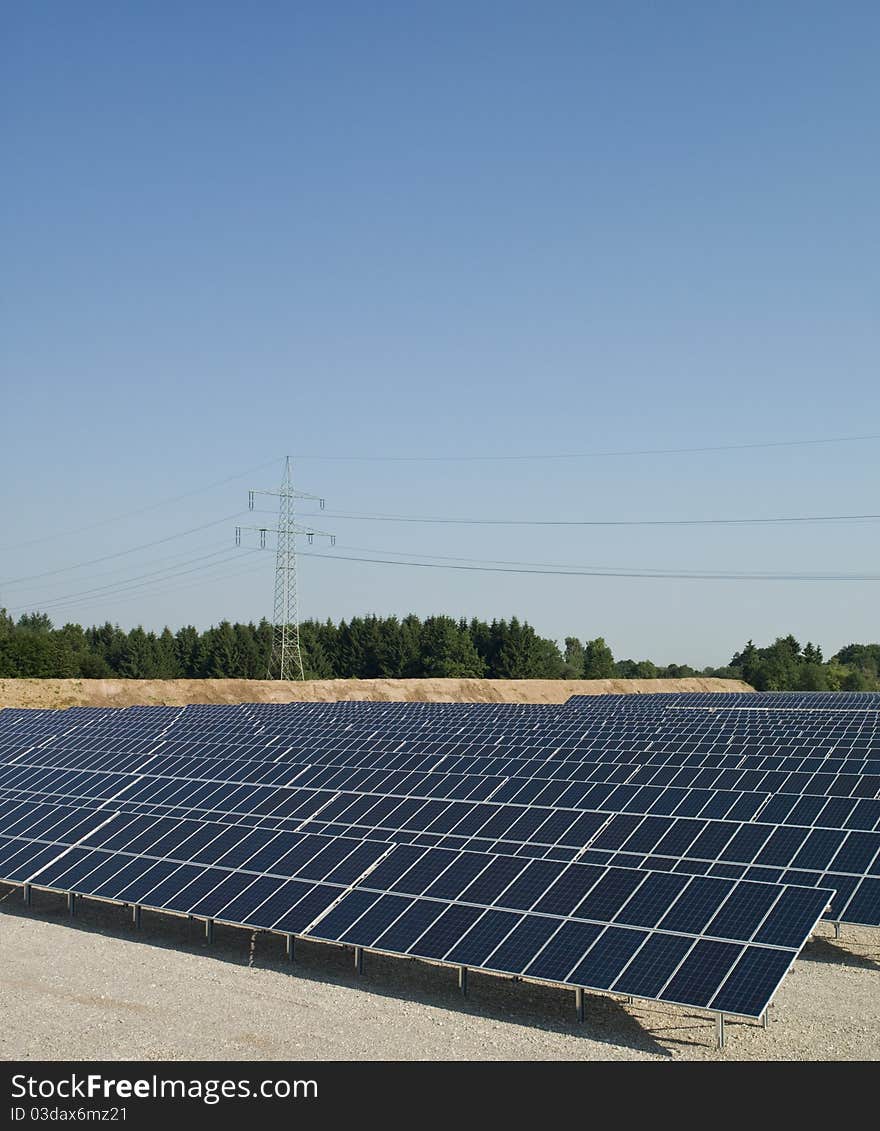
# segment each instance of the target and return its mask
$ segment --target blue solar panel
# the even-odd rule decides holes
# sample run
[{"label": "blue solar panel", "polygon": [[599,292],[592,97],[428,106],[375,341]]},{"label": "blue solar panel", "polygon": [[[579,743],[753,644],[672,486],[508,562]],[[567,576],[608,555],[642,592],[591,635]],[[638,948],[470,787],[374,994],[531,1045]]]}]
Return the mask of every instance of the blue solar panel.
[{"label": "blue solar panel", "polygon": [[554,708],[510,708],[505,705],[307,704],[79,713],[0,714],[0,877],[232,922],[559,982],[755,1015],[764,1007],[826,904],[845,922],[880,921],[880,774],[877,706],[824,699],[711,701],[690,697],[605,697]]}]

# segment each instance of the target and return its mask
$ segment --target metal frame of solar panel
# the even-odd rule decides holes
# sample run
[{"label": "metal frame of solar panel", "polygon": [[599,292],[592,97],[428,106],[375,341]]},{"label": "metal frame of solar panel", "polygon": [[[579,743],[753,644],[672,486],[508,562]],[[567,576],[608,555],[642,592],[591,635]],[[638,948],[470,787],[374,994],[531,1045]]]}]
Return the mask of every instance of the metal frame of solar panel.
[{"label": "metal frame of solar panel", "polygon": [[[690,697],[571,700],[560,709],[519,705],[244,705],[242,708],[83,709],[55,715],[0,712],[0,813],[26,812],[55,788],[54,801],[70,801],[102,823],[164,821],[184,790],[199,782],[202,799],[225,794],[223,811],[178,804],[178,824],[186,813],[206,830],[216,818],[241,836],[290,837],[285,828],[361,846],[360,852],[374,853],[378,836],[392,835],[398,863],[406,852],[518,870],[534,884],[543,876],[545,896],[563,871],[569,875],[601,874],[636,890],[658,889],[676,898],[700,885],[729,884],[766,901],[777,888],[813,907],[833,896],[838,906],[831,907],[837,923],[851,907],[864,918],[880,918],[879,836],[870,828],[813,826],[796,821],[806,801],[818,815],[848,797],[847,819],[879,794],[870,774],[853,774],[828,763],[829,752],[844,749],[862,754],[860,770],[870,766],[872,750],[878,749],[876,710],[847,707],[845,713],[809,707],[809,735],[803,726],[787,727],[788,748],[821,749],[821,755],[746,753],[743,734],[755,745],[778,732],[756,709],[742,710],[740,698],[720,714],[710,699],[708,711]],[[365,931],[382,907],[410,898],[428,915],[424,904],[439,897],[365,887],[349,890],[318,915],[327,932],[372,899],[334,941],[351,944],[356,923]],[[430,951],[415,957],[444,961],[459,952],[457,937],[443,953],[434,953],[455,923],[489,937],[496,915],[523,915],[536,932],[534,907],[499,907],[460,899],[460,891],[439,914],[442,919]],[[764,985],[774,964],[767,956],[736,951],[737,969],[725,995],[699,996],[704,1009],[723,1004],[725,1013],[735,1013],[733,987],[739,986],[740,999]],[[608,977],[581,987],[622,992],[656,948],[669,962],[682,943],[662,941],[658,922],[653,924],[654,941],[643,939],[611,983]],[[788,784],[824,789],[811,797],[804,788],[787,802],[785,793],[768,790],[729,791],[704,785],[706,768],[716,771],[711,781],[732,784],[730,760],[743,775],[761,771],[760,784],[779,785],[777,773]],[[595,960],[623,930],[629,947],[637,926],[614,921],[623,908],[615,908],[611,921],[589,921]],[[69,862],[71,853],[106,851],[95,846],[67,845],[38,838],[32,844],[34,862],[58,851]],[[23,861],[28,851],[6,836],[0,860]],[[28,892],[51,878],[45,863],[23,881]],[[563,918],[566,934],[583,940],[585,927],[577,915]],[[670,808],[672,798],[699,803],[700,818],[682,817],[679,803]],[[655,994],[631,994],[673,1000],[676,989],[670,977]],[[581,961],[564,976],[546,980],[569,985],[577,969],[583,984],[586,968]],[[549,965],[491,972],[531,976]],[[356,822],[380,808],[389,824]],[[608,808],[586,808],[598,785]],[[694,769],[693,761],[726,758],[727,765]],[[230,797],[253,802],[249,811],[229,808]],[[386,949],[378,946],[386,931],[354,948]],[[672,770],[674,781],[654,784],[658,772]],[[556,839],[545,843],[536,834],[552,827]],[[684,758],[693,778],[685,786],[680,763]],[[775,805],[773,824],[761,823],[768,806]],[[405,951],[424,950],[420,934]],[[831,871],[845,863],[863,872]],[[748,820],[719,820],[708,811]],[[446,831],[432,832],[443,814]],[[306,924],[301,933],[317,930],[318,922]],[[552,804],[539,806],[534,798],[552,798]],[[756,939],[738,941],[756,950]],[[630,761],[609,761],[625,752]],[[707,945],[731,940],[699,939]],[[175,860],[174,868],[195,865]],[[403,759],[405,771],[391,767]]]}]

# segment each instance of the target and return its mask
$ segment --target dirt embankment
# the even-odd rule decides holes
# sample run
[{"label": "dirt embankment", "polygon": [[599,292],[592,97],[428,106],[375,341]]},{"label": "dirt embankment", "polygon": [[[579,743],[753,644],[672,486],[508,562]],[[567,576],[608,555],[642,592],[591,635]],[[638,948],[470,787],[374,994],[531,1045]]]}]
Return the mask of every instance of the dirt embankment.
[{"label": "dirt embankment", "polygon": [[552,704],[565,702],[571,695],[592,695],[614,693],[643,694],[661,692],[725,692],[754,690],[741,681],[698,677],[689,679],[603,680],[376,679],[326,680],[298,682],[222,679],[185,680],[79,679],[0,679],[0,707],[55,708],[86,706],[181,705],[200,703],[229,704],[250,702],[333,701],[342,700]]}]

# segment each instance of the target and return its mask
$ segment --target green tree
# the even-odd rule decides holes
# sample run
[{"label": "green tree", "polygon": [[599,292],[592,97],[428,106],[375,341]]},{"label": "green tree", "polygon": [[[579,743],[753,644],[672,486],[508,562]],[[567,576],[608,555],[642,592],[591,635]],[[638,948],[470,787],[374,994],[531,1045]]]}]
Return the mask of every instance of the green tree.
[{"label": "green tree", "polygon": [[615,673],[613,653],[602,636],[587,642],[584,651],[584,679],[604,679],[613,678]]},{"label": "green tree", "polygon": [[236,634],[230,622],[224,620],[215,628],[210,628],[205,635],[204,648],[206,667],[206,675],[210,678],[235,678],[240,669],[240,658]]},{"label": "green tree", "polygon": [[199,678],[204,674],[202,670],[203,658],[203,653],[201,637],[197,629],[191,625],[180,627],[175,634],[175,640],[179,669],[184,678]]},{"label": "green tree", "polygon": [[580,640],[574,637],[565,637],[564,664],[564,679],[582,679],[584,675],[584,647]]},{"label": "green tree", "polygon": [[483,662],[477,653],[469,632],[461,629],[459,624],[452,618],[447,616],[427,617],[422,625],[421,642],[421,652],[424,675],[428,677],[449,678],[481,677],[485,670]]}]

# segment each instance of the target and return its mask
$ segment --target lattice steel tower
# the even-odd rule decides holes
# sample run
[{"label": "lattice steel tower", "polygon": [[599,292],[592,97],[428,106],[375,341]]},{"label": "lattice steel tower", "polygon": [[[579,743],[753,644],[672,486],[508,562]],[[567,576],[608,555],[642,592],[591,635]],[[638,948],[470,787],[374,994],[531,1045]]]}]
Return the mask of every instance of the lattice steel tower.
[{"label": "lattice steel tower", "polygon": [[[332,546],[335,542],[335,535],[307,526],[298,526],[295,521],[295,499],[316,500],[322,510],[325,504],[324,499],[318,496],[293,490],[291,461],[289,455],[285,461],[284,475],[279,491],[249,490],[249,509],[254,510],[255,494],[279,497],[278,528],[262,527],[245,527],[260,534],[260,549],[267,549],[267,533],[276,533],[276,564],[273,621],[273,638],[267,673],[267,679],[305,679],[300,644],[298,612],[296,546],[297,535],[305,535],[310,545],[316,536],[329,538]],[[236,544],[240,545],[242,527],[236,527]]]}]

